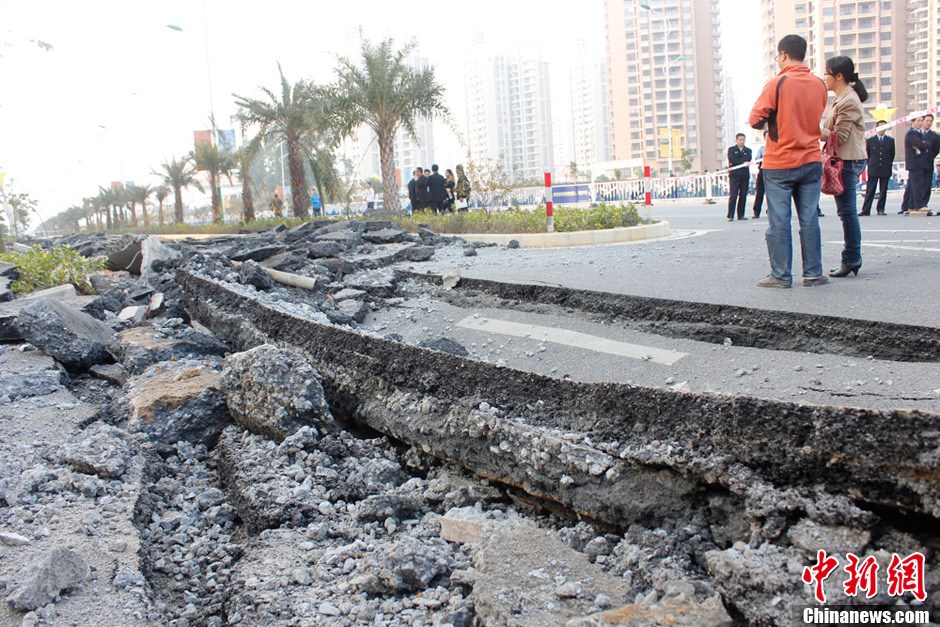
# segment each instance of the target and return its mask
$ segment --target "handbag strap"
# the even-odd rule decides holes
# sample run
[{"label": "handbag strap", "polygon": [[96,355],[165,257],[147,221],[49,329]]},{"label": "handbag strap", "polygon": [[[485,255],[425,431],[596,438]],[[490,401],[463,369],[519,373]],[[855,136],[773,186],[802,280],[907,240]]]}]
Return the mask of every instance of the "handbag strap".
[{"label": "handbag strap", "polygon": [[[824,147],[824,151],[827,155],[832,156],[838,156],[838,147],[839,149],[838,141],[836,133],[834,129],[832,129],[827,137]],[[832,149],[830,150],[830,145]]]}]

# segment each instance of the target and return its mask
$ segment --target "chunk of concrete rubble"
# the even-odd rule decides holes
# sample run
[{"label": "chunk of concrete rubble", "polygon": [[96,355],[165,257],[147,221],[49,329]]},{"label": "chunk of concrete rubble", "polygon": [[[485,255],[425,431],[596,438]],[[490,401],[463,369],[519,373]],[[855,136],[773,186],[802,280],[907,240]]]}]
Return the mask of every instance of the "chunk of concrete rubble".
[{"label": "chunk of concrete rubble", "polygon": [[388,244],[401,242],[405,236],[405,232],[396,228],[384,228],[376,230],[368,230],[362,235],[362,239],[368,242],[376,244]]},{"label": "chunk of concrete rubble", "polygon": [[0,276],[0,302],[8,302],[14,299],[15,296],[9,286],[12,281],[10,278]]},{"label": "chunk of concrete rubble", "polygon": [[345,288],[332,295],[334,301],[338,302],[349,299],[363,299],[368,295],[366,291],[350,288]]},{"label": "chunk of concrete rubble", "polygon": [[423,541],[404,535],[400,540],[383,547],[367,557],[361,570],[363,574],[355,584],[362,590],[372,594],[398,594],[426,590],[433,579],[449,572],[453,566],[453,560],[449,549],[443,541],[434,539]]},{"label": "chunk of concrete rubble", "polygon": [[74,286],[70,284],[62,285],[35,291],[22,295],[20,298],[24,300],[59,300],[72,299],[76,297],[77,293]]},{"label": "chunk of concrete rubble", "polygon": [[804,566],[801,552],[797,549],[785,549],[767,542],[754,549],[739,541],[730,549],[709,551],[705,553],[706,568],[713,579],[713,585],[749,624],[787,625],[793,622],[792,608],[813,603],[812,591],[801,583],[801,574]]},{"label": "chunk of concrete rubble", "polygon": [[122,386],[126,383],[128,375],[126,369],[120,364],[101,364],[93,366],[89,369],[89,373],[96,378],[112,383],[118,386]]},{"label": "chunk of concrete rubble", "polygon": [[343,230],[339,231],[326,233],[314,237],[315,241],[320,242],[326,241],[339,243],[344,246],[347,251],[353,250],[362,244],[363,239],[360,233],[349,230]]},{"label": "chunk of concrete rubble", "polygon": [[434,246],[427,246],[415,245],[403,249],[395,256],[405,261],[416,262],[421,262],[429,260],[434,256],[436,249]]},{"label": "chunk of concrete rubble", "polygon": [[226,344],[217,338],[184,325],[155,327],[145,325],[128,329],[117,334],[115,350],[127,371],[133,374],[139,374],[149,367],[159,362],[191,358],[200,358],[224,355],[229,350]]},{"label": "chunk of concrete rubble", "polygon": [[140,274],[145,277],[152,272],[159,271],[163,265],[172,262],[181,258],[181,252],[164,244],[157,236],[149,236],[141,242],[141,261]]},{"label": "chunk of concrete rubble", "polygon": [[12,263],[0,261],[0,277],[15,279],[18,277],[18,273],[17,266]]},{"label": "chunk of concrete rubble", "polygon": [[472,543],[478,543],[483,537],[486,528],[498,523],[494,519],[477,508],[471,507],[461,507],[449,509],[440,520],[441,528],[441,538],[447,541],[461,544]]},{"label": "chunk of concrete rubble", "polygon": [[460,274],[458,270],[453,270],[448,272],[442,276],[442,285],[445,289],[449,290],[454,288],[458,286],[460,282]]},{"label": "chunk of concrete rubble", "polygon": [[469,356],[469,352],[462,344],[451,338],[443,337],[432,340],[422,340],[418,345],[425,348],[464,357]]},{"label": "chunk of concrete rubble", "polygon": [[43,555],[41,559],[18,572],[14,577],[6,600],[13,608],[23,611],[35,610],[55,600],[61,592],[75,587],[84,581],[89,575],[89,568],[82,556],[74,551],[63,548],[54,548]]},{"label": "chunk of concrete rubble", "polygon": [[245,285],[250,285],[254,287],[259,291],[268,291],[274,288],[274,283],[266,271],[255,261],[246,261],[238,268],[239,282]]},{"label": "chunk of concrete rubble", "polygon": [[347,299],[337,303],[336,308],[341,313],[357,323],[363,322],[369,311],[369,304],[363,300],[351,299]]},{"label": "chunk of concrete rubble", "polygon": [[146,306],[130,306],[122,309],[118,315],[118,320],[130,322],[136,324],[142,322],[147,315],[149,308]]},{"label": "chunk of concrete rubble", "polygon": [[[561,624],[588,615],[595,610],[594,599],[604,593],[614,605],[625,605],[631,590],[630,581],[609,575],[601,567],[590,562],[588,556],[569,547],[554,532],[540,528],[530,522],[519,519],[512,519],[487,527],[479,542],[469,545],[475,569],[474,595],[478,619],[484,624],[512,626]],[[570,589],[581,589],[578,596],[559,595],[555,592],[568,584]]]},{"label": "chunk of concrete rubble", "polygon": [[148,368],[141,374],[129,380],[126,388],[127,410],[125,427],[128,431],[145,434],[159,450],[168,450],[181,440],[213,446],[222,430],[231,421],[219,383],[219,362],[186,359],[173,362],[161,362]]},{"label": "chunk of concrete rubble", "polygon": [[12,400],[19,398],[26,398],[44,396],[63,389],[65,374],[58,370],[42,370],[29,374],[6,374],[0,375],[0,397],[8,397]]},{"label": "chunk of concrete rubble", "polygon": [[17,317],[16,326],[24,339],[51,356],[71,370],[85,370],[93,365],[113,361],[112,355],[109,351],[114,338],[114,332],[108,326],[82,311],[55,300],[39,300],[24,308]]},{"label": "chunk of concrete rubble", "polygon": [[0,532],[0,543],[10,546],[23,546],[31,544],[32,540],[22,535],[11,532]]},{"label": "chunk of concrete rubble", "polygon": [[79,472],[90,475],[95,475],[103,479],[116,479],[121,477],[129,467],[133,452],[132,446],[126,439],[126,433],[122,430],[107,424],[96,422],[65,445],[61,454],[61,461]]},{"label": "chunk of concrete rubble", "polygon": [[301,354],[271,345],[262,345],[245,352],[233,354],[227,358],[219,381],[235,423],[252,432],[280,441],[304,426],[313,426],[323,431],[333,430],[334,422],[324,395],[319,373]]},{"label": "chunk of concrete rubble", "polygon": [[842,526],[824,525],[808,519],[802,519],[788,530],[787,536],[795,547],[814,553],[821,550],[843,554],[850,552],[859,555],[871,539],[871,533],[867,530]]},{"label": "chunk of concrete rubble", "polygon": [[720,597],[715,595],[700,602],[681,594],[679,597],[666,598],[657,603],[651,604],[637,603],[571,620],[567,622],[566,627],[610,627],[615,626],[648,627],[666,626],[675,627],[732,627],[734,623],[724,606]]},{"label": "chunk of concrete rubble", "polygon": [[312,259],[318,259],[338,256],[346,249],[342,244],[332,241],[318,241],[308,246],[308,257]]},{"label": "chunk of concrete rubble", "polygon": [[149,315],[153,316],[159,312],[162,308],[165,301],[165,297],[163,293],[158,292],[151,295],[148,305],[149,309]]},{"label": "chunk of concrete rubble", "polygon": [[286,250],[286,247],[282,245],[265,243],[254,243],[246,245],[244,244],[233,247],[224,253],[233,261],[250,261],[259,262],[267,259]]}]

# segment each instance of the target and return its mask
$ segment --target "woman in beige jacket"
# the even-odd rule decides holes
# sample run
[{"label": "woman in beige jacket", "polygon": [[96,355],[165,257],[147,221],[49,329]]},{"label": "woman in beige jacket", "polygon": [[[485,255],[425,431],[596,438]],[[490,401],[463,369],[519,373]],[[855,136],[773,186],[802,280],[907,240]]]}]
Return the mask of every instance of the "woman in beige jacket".
[{"label": "woman in beige jacket", "polygon": [[828,90],[834,92],[835,96],[830,116],[821,127],[823,139],[834,134],[838,144],[838,154],[843,160],[842,181],[844,185],[843,193],[835,197],[837,212],[843,224],[844,242],[840,267],[830,271],[829,277],[846,277],[851,273],[856,276],[862,264],[861,249],[861,232],[857,209],[857,189],[859,178],[866,165],[867,157],[864,133],[864,116],[861,105],[868,97],[867,91],[856,73],[853,60],[846,56],[836,56],[826,61],[825,85]]}]

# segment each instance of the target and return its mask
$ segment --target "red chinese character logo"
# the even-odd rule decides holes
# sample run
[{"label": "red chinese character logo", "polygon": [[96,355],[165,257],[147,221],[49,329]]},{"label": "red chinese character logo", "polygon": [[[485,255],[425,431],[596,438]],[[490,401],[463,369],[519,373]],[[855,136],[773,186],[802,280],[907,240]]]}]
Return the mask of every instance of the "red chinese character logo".
[{"label": "red chinese character logo", "polygon": [[807,584],[814,584],[814,596],[818,603],[826,603],[826,599],[823,582],[837,569],[839,563],[837,559],[833,557],[828,557],[825,551],[819,550],[817,554],[817,561],[815,565],[804,568],[802,574],[802,581]]},{"label": "red chinese character logo", "polygon": [[876,595],[878,586],[877,575],[879,567],[873,555],[862,561],[852,553],[847,553],[848,564],[843,569],[848,573],[848,577],[843,585],[845,594],[851,597],[856,597],[860,589],[866,592],[866,598],[871,598]]},{"label": "red chinese character logo", "polygon": [[900,596],[907,592],[911,592],[917,600],[923,601],[927,598],[924,583],[925,558],[922,553],[916,552],[901,560],[897,554],[892,554],[891,560],[887,569],[888,589],[888,594],[892,596]]}]

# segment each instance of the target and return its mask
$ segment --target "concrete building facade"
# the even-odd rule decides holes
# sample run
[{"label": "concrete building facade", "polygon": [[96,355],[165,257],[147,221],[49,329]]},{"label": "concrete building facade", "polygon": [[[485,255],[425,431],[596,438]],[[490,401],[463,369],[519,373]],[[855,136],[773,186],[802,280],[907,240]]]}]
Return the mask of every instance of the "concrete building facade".
[{"label": "concrete building facade", "polygon": [[726,147],[723,140],[730,120],[724,100],[724,77],[721,54],[719,0],[652,0],[642,3],[632,0],[605,0],[605,35],[612,159],[642,159],[660,175],[669,174],[670,160],[674,174],[680,171],[683,151],[688,151],[692,171],[714,170],[724,166]]},{"label": "concrete building facade", "polygon": [[607,73],[604,63],[581,63],[572,68],[570,73],[572,157],[580,171],[587,171],[592,164],[609,161],[611,157],[608,104],[607,99]]},{"label": "concrete building facade", "polygon": [[544,172],[554,170],[552,112],[548,64],[540,59],[522,56],[497,55],[469,60],[466,65],[467,145],[470,161],[481,163],[489,159],[498,160],[514,182],[541,181]]},{"label": "concrete building facade", "polygon": [[856,70],[869,92],[869,100],[864,105],[868,110],[882,105],[898,108],[896,117],[937,104],[940,90],[940,2],[936,0],[762,0],[762,14],[763,55],[766,78],[777,72],[774,60],[777,42],[786,34],[795,33],[807,38],[808,46],[806,64],[818,75],[822,76],[826,59],[838,55],[847,55],[856,62]]}]

